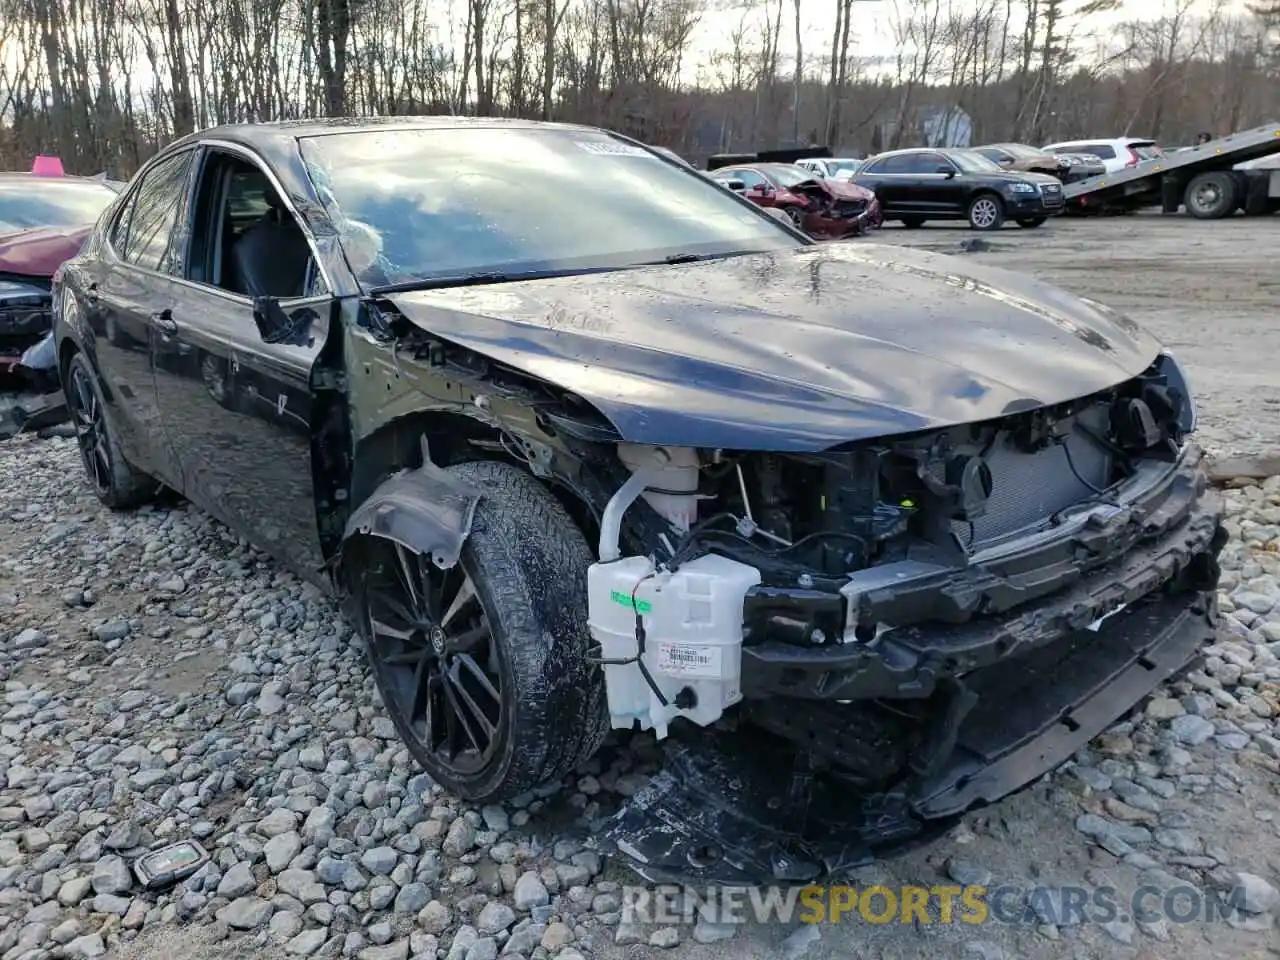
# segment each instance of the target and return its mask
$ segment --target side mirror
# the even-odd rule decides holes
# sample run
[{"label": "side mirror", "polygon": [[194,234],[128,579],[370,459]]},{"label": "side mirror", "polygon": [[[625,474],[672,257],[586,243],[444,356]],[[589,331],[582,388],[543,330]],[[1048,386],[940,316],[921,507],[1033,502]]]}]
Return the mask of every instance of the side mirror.
[{"label": "side mirror", "polygon": [[956,174],[955,168],[947,164],[939,164],[935,172],[950,178],[954,177]]},{"label": "side mirror", "polygon": [[255,324],[264,343],[271,344],[285,344],[295,346],[310,346],[314,340],[311,330],[312,323],[319,315],[310,308],[301,308],[289,314],[280,305],[278,299],[271,297],[259,297],[254,299],[254,316]]},{"label": "side mirror", "polygon": [[748,192],[754,195],[766,195],[769,191],[768,185],[763,184],[756,184],[752,186]]}]

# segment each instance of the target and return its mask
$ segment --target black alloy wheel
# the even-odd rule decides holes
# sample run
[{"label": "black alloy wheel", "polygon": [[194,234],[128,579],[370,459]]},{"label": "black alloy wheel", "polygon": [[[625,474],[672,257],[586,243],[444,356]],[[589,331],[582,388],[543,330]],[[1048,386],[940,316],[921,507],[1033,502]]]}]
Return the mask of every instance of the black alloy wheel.
[{"label": "black alloy wheel", "polygon": [[[348,611],[363,636],[371,670],[386,711],[411,756],[438,784],[470,802],[497,802],[564,776],[596,751],[608,730],[603,671],[592,656],[585,583],[594,554],[565,508],[537,478],[512,464],[477,460],[445,468],[454,481],[481,494],[457,563],[443,568],[434,561],[435,549],[418,552],[379,534],[355,535],[343,546],[343,578],[351,592]],[[429,487],[421,491],[426,498],[438,493]]]},{"label": "black alloy wheel", "polygon": [[99,498],[110,496],[112,465],[108,426],[106,422],[104,406],[100,401],[91,379],[91,375],[82,364],[72,364],[67,392],[67,398],[86,475]]},{"label": "black alloy wheel", "polygon": [[133,466],[124,455],[115,438],[103,395],[94,371],[84,354],[77,352],[70,358],[63,375],[64,393],[86,475],[98,499],[111,509],[121,510],[135,507],[153,499],[160,485],[154,478]]},{"label": "black alloy wheel", "polygon": [[403,734],[407,730],[421,753],[431,756],[439,767],[464,777],[480,770],[494,756],[506,718],[503,691],[509,683],[509,669],[501,657],[473,579],[462,562],[446,570],[400,545],[386,539],[379,544],[387,556],[367,569],[366,601],[371,661],[386,703]]}]

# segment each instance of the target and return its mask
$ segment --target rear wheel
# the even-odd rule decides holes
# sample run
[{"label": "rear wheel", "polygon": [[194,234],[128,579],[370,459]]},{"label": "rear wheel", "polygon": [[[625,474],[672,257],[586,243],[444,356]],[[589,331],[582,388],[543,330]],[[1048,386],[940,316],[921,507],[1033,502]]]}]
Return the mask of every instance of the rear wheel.
[{"label": "rear wheel", "polygon": [[903,218],[901,221],[904,228],[911,229],[917,229],[923,226],[926,221],[924,218],[912,217],[910,218]]},{"label": "rear wheel", "polygon": [[96,375],[83,353],[75,353],[69,361],[64,380],[64,392],[74,428],[87,478],[100,501],[111,509],[126,509],[138,506],[152,499],[160,486],[157,481],[128,462],[120,449],[107,416],[106,407]]},{"label": "rear wheel", "polygon": [[586,574],[593,553],[561,504],[532,476],[508,464],[476,462],[450,468],[451,475],[483,493],[458,564],[444,571],[425,557],[389,540],[370,536],[354,542],[347,574],[373,675],[388,713],[411,755],[436,782],[470,801],[497,801],[563,776],[596,751],[607,729],[602,670],[588,661]]},{"label": "rear wheel", "polygon": [[972,229],[985,231],[999,229],[1004,223],[1004,210],[1003,203],[999,197],[991,193],[982,193],[972,198],[967,211],[967,218]]},{"label": "rear wheel", "polygon": [[1036,218],[1028,218],[1020,219],[1016,221],[1019,226],[1026,229],[1032,229],[1037,228],[1044,224],[1048,219],[1044,217],[1038,217]]},{"label": "rear wheel", "polygon": [[1235,211],[1239,200],[1236,180],[1230,172],[1221,171],[1198,174],[1189,182],[1184,197],[1184,204],[1189,215],[1198,219],[1216,219],[1226,217]]}]

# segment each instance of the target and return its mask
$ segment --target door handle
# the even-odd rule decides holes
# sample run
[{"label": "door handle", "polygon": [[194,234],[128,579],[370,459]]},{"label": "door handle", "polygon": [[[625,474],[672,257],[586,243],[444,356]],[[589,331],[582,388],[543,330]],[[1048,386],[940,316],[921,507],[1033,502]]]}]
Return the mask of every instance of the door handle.
[{"label": "door handle", "polygon": [[150,319],[161,332],[168,334],[176,334],[178,331],[178,325],[169,309],[152,314]]}]

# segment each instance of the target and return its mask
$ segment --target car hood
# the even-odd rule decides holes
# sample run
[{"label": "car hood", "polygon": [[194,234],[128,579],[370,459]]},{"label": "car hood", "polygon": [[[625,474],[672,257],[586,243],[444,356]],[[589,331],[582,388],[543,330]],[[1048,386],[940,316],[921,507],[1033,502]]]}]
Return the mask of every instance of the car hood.
[{"label": "car hood", "polygon": [[61,264],[78,253],[92,229],[92,225],[71,228],[61,227],[34,228],[0,237],[0,273],[47,278],[51,277]]},{"label": "car hood", "polygon": [[817,451],[844,442],[988,419],[1091,394],[1139,374],[1155,359],[1160,344],[1121,315],[1031,279],[964,259],[895,246],[859,242],[675,266],[389,295],[409,321],[438,336],[558,385],[592,403],[627,441],[645,443],[783,451]]},{"label": "car hood", "polygon": [[875,197],[874,192],[863,186],[844,180],[839,180],[832,178],[826,178],[821,181],[822,185],[832,194],[839,199],[850,199],[867,201]]},{"label": "car hood", "polygon": [[[1016,182],[1040,184],[1061,184],[1060,180],[1051,174],[1036,172],[1016,170],[1008,170],[999,172],[985,172],[980,175],[983,179],[998,182],[1012,183]],[[1052,162],[1056,165],[1056,160]]]}]

